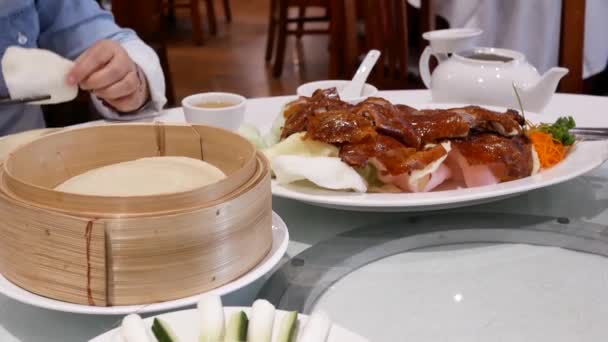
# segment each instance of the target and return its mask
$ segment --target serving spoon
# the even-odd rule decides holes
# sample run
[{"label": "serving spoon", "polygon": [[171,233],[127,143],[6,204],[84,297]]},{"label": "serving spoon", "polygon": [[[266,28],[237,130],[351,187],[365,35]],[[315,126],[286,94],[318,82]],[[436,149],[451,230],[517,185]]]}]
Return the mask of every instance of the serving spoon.
[{"label": "serving spoon", "polygon": [[339,93],[340,98],[345,99],[352,99],[360,97],[362,92],[363,87],[371,71],[377,62],[381,54],[381,52],[377,50],[370,50],[360,65],[353,77],[350,83],[347,84]]}]

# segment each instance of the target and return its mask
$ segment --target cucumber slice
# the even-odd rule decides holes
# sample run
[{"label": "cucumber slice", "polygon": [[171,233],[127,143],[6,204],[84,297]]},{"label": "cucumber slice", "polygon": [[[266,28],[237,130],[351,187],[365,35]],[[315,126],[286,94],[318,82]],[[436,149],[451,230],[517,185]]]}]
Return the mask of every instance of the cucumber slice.
[{"label": "cucumber slice", "polygon": [[295,336],[297,335],[298,317],[298,312],[288,312],[283,318],[281,322],[280,330],[276,342],[291,342],[295,341]]},{"label": "cucumber slice", "polygon": [[229,320],[224,341],[225,342],[245,342],[247,338],[247,332],[249,320],[245,312],[241,311],[233,314]]},{"label": "cucumber slice", "polygon": [[175,335],[168,324],[164,321],[160,319],[155,318],[151,329],[158,342],[179,342],[179,339]]},{"label": "cucumber slice", "polygon": [[225,325],[224,312],[220,296],[210,295],[204,295],[200,300],[197,306],[200,315],[201,329],[201,333],[199,339],[200,342],[218,342],[223,341],[225,332]]},{"label": "cucumber slice", "polygon": [[332,323],[328,315],[323,311],[316,311],[309,317],[308,321],[304,326],[302,333],[298,342],[326,342],[332,325]]},{"label": "cucumber slice", "polygon": [[272,304],[265,300],[258,299],[253,304],[251,311],[251,319],[248,327],[247,342],[271,342],[272,340],[273,327],[275,318],[275,308]]},{"label": "cucumber slice", "polygon": [[121,331],[122,336],[125,342],[149,342],[148,331],[142,319],[139,315],[135,314],[130,314],[125,317],[122,322]]}]

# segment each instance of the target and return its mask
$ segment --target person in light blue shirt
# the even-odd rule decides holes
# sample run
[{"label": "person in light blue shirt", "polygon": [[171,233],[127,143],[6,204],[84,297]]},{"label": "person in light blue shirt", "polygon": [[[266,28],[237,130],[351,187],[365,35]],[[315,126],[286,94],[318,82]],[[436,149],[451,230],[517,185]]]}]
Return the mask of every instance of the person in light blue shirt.
[{"label": "person in light blue shirt", "polygon": [[[139,39],[132,30],[119,27],[115,22],[111,13],[102,9],[95,0],[0,0],[0,59],[9,46],[48,49],[64,57],[75,61],[75,65],[66,78],[66,83],[74,85],[78,84],[80,88],[91,93],[93,103],[100,114],[109,119],[130,119],[153,115],[166,104],[164,76],[158,58],[153,50]],[[17,132],[44,127],[45,123],[39,106],[19,104],[21,105],[0,106],[0,136]],[[0,97],[8,96],[8,89],[0,71]]]}]

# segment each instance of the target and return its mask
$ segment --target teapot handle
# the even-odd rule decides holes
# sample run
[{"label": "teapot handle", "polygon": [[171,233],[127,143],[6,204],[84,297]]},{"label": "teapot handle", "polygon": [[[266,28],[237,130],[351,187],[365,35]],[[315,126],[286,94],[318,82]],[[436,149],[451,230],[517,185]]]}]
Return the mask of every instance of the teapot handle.
[{"label": "teapot handle", "polygon": [[430,46],[427,46],[424,50],[419,60],[419,69],[421,78],[426,88],[431,89],[431,76],[429,64],[430,58],[432,55],[432,50]]}]

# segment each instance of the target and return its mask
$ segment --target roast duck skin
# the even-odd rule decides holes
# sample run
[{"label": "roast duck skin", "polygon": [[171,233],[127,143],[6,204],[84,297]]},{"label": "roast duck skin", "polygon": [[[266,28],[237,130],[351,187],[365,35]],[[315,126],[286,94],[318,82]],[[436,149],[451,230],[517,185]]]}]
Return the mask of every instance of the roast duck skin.
[{"label": "roast duck skin", "polygon": [[429,192],[449,179],[459,181],[468,187],[484,186],[531,176],[533,169],[533,148],[531,142],[524,133],[525,120],[517,111],[511,110],[501,113],[477,106],[443,109],[418,109],[401,104],[395,105],[384,99],[373,97],[354,105],[341,101],[336,89],[316,90],[312,97],[301,97],[286,105],[283,114],[286,118],[280,139],[284,139],[295,133],[305,132],[305,139],[311,139],[338,146],[341,160],[358,170],[372,165],[377,171],[378,179],[408,192]]}]

